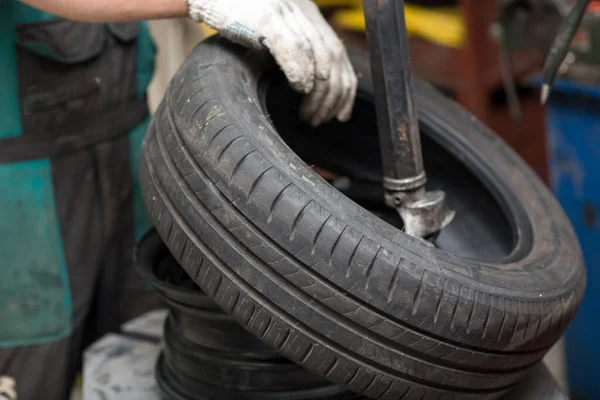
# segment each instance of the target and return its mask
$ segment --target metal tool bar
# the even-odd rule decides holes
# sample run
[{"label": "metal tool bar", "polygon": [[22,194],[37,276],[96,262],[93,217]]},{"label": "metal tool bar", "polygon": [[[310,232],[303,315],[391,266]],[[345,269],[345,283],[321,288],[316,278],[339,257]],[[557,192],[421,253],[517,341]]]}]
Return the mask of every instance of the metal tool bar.
[{"label": "metal tool bar", "polygon": [[441,191],[427,192],[425,188],[426,178],[423,161],[416,105],[414,100],[408,36],[406,26],[403,0],[363,0],[363,6],[370,57],[376,112],[384,175],[384,188],[386,192],[386,203],[397,210],[404,222],[404,231],[409,235],[421,238],[430,238],[450,223],[456,213],[447,206],[445,193]]},{"label": "metal tool bar", "polygon": [[413,97],[412,75],[410,61],[409,45],[406,29],[403,0],[363,0],[363,6],[367,37],[369,48],[379,134],[382,154],[385,189],[392,191],[400,191],[414,189],[424,185],[427,180],[423,164],[417,114]]}]

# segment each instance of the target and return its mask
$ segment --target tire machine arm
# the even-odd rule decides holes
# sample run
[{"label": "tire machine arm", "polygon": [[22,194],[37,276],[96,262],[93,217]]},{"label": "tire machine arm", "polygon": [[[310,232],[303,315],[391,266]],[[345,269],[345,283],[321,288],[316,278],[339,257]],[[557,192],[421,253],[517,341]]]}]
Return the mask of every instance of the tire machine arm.
[{"label": "tire machine arm", "polygon": [[404,223],[404,230],[409,235],[425,239],[430,238],[450,223],[456,214],[448,207],[445,193],[441,191],[427,191],[425,187],[427,179],[424,168],[416,106],[414,98],[408,38],[404,12],[404,0],[363,0],[363,6],[375,99],[375,105],[384,176],[383,182],[386,195],[386,204],[398,211]]}]

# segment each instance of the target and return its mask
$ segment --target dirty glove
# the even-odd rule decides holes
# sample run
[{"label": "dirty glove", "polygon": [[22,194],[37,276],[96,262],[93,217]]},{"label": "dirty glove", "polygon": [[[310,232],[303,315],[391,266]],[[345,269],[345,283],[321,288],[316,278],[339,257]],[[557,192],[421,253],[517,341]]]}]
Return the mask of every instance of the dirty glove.
[{"label": "dirty glove", "polygon": [[190,17],[196,21],[203,22],[217,31],[224,37],[243,46],[260,49],[267,48],[280,66],[293,88],[307,95],[301,107],[301,117],[305,120],[317,125],[336,117],[341,121],[346,121],[350,118],[356,93],[357,79],[343,44],[324,18],[315,4],[310,0],[187,0]]}]

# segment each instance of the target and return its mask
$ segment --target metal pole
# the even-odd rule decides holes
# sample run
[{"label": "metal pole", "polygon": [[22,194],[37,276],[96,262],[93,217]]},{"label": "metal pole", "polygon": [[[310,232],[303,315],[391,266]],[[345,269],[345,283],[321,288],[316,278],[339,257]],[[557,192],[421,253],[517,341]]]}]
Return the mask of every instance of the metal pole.
[{"label": "metal pole", "polygon": [[363,0],[363,5],[370,56],[378,126],[382,155],[385,188],[392,191],[400,191],[414,189],[424,185],[427,180],[423,165],[417,113],[414,101],[408,37],[407,38],[403,0]]},{"label": "metal pole", "polygon": [[445,193],[441,191],[426,192],[426,175],[424,169],[417,113],[414,100],[408,36],[405,25],[404,0],[362,0],[370,55],[375,104],[384,175],[384,187],[386,191],[386,203],[391,207],[395,207],[403,220],[405,232],[410,235],[423,238],[430,237],[450,223],[454,217],[455,212],[447,207]]}]

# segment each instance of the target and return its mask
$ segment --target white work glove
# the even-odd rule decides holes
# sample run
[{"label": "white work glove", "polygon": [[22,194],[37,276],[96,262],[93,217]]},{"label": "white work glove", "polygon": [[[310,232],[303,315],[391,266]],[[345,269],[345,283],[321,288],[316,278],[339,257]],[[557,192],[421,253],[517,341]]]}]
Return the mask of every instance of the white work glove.
[{"label": "white work glove", "polygon": [[0,376],[0,399],[5,400],[17,400],[16,383],[13,377],[7,376]]},{"label": "white work glove", "polygon": [[301,107],[301,117],[315,126],[336,117],[343,122],[350,119],[356,93],[357,79],[343,44],[324,18],[316,5],[310,0],[187,0],[190,17],[196,21],[203,22],[217,31],[224,37],[243,46],[260,49],[268,48],[294,89],[307,95]]}]

